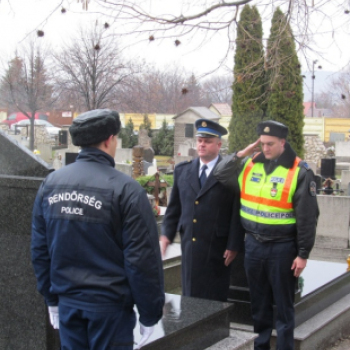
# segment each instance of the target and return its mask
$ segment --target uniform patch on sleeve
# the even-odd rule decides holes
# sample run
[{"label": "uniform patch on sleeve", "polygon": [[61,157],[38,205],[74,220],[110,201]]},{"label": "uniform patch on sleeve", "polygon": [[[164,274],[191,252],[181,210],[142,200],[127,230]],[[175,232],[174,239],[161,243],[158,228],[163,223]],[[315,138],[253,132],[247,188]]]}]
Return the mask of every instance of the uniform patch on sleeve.
[{"label": "uniform patch on sleeve", "polygon": [[311,181],[309,185],[309,194],[314,197],[315,195],[316,197],[317,192],[316,187],[316,183],[315,181]]},{"label": "uniform patch on sleeve", "polygon": [[301,161],[300,166],[301,166],[305,169],[307,170],[311,170],[310,166],[305,161]]}]

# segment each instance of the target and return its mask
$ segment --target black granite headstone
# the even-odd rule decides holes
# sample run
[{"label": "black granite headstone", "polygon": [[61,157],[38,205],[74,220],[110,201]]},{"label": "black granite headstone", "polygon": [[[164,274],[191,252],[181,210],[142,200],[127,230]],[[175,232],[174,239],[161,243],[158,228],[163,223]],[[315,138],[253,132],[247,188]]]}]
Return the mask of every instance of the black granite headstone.
[{"label": "black granite headstone", "polygon": [[148,149],[144,149],[143,155],[143,159],[147,162],[149,163],[153,163],[154,155],[155,153],[153,149],[151,148],[146,148]]},{"label": "black granite headstone", "polygon": [[37,191],[42,181],[53,169],[38,157],[9,136],[0,131],[0,180],[0,282],[1,295],[0,302],[0,349],[12,350],[45,350],[50,349],[55,350],[60,348],[57,331],[53,330],[47,319],[47,310],[43,298],[36,290],[36,283],[32,267],[30,254],[31,220],[32,208]]},{"label": "black granite headstone", "polygon": [[231,267],[230,284],[228,297],[228,301],[234,303],[235,306],[230,315],[230,320],[233,322],[238,322],[248,324],[252,323],[251,313],[250,296],[249,289],[244,267],[244,251],[240,252],[233,261]]},{"label": "black granite headstone", "polygon": [[[172,294],[166,294],[166,299],[163,311],[163,317],[155,327],[155,330],[142,350],[202,350],[229,336],[229,311],[234,308],[232,304],[195,298],[185,297]],[[138,343],[141,337],[139,331],[139,324],[137,323],[134,332],[134,341]]]},{"label": "black granite headstone", "polygon": [[322,177],[319,175],[315,174],[314,177],[316,184],[316,190],[319,195],[321,188],[322,190],[323,184]]},{"label": "black granite headstone", "polygon": [[67,165],[75,162],[76,159],[79,153],[71,152],[66,152],[65,157],[65,165]]},{"label": "black granite headstone", "polygon": [[334,158],[324,158],[326,159],[321,159],[321,176],[324,178],[328,178],[335,179],[335,173],[336,159]]},{"label": "black granite headstone", "polygon": [[59,132],[59,136],[58,141],[59,139],[59,145],[67,145],[68,143],[68,131],[66,130],[60,130]]}]

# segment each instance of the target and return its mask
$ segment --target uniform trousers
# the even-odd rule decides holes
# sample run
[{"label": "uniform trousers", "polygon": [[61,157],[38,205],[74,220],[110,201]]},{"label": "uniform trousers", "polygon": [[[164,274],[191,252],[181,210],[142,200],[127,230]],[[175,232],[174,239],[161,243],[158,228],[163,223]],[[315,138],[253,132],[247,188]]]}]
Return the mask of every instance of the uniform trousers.
[{"label": "uniform trousers", "polygon": [[254,326],[254,331],[259,336],[255,339],[254,346],[254,350],[270,350],[270,340],[273,327],[273,305],[276,305],[276,316],[275,327],[277,334],[277,350],[294,350],[294,301],[296,280],[291,269],[292,264],[297,255],[296,241],[278,242],[259,242],[251,235],[247,233],[245,244],[245,268],[250,291],[252,315]]},{"label": "uniform trousers", "polygon": [[59,329],[61,345],[61,350],[133,350],[133,331],[136,322],[136,318],[133,309],[121,310],[116,311],[114,307],[112,311],[88,311],[77,309],[60,304],[59,307],[59,318],[60,320]]}]

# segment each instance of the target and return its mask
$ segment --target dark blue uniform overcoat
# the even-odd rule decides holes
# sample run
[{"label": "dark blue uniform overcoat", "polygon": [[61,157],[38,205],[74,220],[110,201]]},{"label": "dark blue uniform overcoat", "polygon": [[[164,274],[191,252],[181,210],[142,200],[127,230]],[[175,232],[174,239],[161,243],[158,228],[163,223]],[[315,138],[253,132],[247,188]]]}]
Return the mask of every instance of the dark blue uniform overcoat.
[{"label": "dark blue uniform overcoat", "polygon": [[175,167],[173,188],[163,223],[162,232],[170,241],[174,240],[176,232],[180,232],[182,253],[182,285],[183,295],[216,300],[226,301],[228,292],[230,275],[230,268],[225,266],[223,256],[226,249],[235,251],[241,250],[244,232],[240,223],[239,214],[239,194],[234,187],[226,187],[216,180],[211,172],[204,186],[200,189],[199,178],[199,158],[192,161],[180,163]]}]

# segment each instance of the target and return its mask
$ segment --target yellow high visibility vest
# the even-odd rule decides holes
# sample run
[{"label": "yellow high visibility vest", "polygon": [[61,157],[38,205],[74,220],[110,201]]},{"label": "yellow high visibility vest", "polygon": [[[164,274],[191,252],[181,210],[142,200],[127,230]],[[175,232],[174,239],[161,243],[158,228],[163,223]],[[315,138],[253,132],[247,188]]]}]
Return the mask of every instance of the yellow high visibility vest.
[{"label": "yellow high visibility vest", "polygon": [[252,159],[247,161],[239,177],[239,182],[241,193],[241,204],[240,215],[247,220],[262,224],[275,225],[286,225],[295,224],[296,220],[292,200],[296,190],[298,174],[300,169],[298,165],[301,159],[296,157],[293,167],[289,170],[279,165],[271,174],[266,175],[263,163],[253,163]]}]

